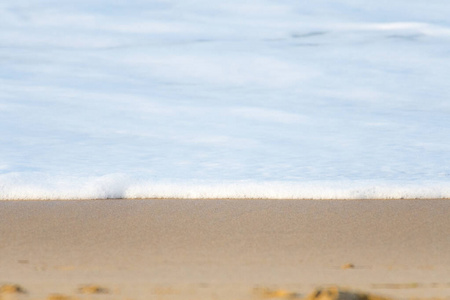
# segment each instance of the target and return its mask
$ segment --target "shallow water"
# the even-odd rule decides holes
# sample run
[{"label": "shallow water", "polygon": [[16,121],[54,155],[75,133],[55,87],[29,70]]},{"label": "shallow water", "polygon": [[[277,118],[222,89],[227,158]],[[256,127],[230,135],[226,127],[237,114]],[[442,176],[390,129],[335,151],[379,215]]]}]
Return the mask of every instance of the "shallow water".
[{"label": "shallow water", "polygon": [[386,6],[384,2],[368,5],[349,0],[327,3],[302,4],[295,1],[233,1],[219,4],[206,1],[166,1],[136,2],[80,1],[74,3],[19,1],[2,1],[0,12],[0,199],[105,198],[125,197],[284,198],[450,198],[450,88],[448,82],[450,66],[450,4],[443,0],[424,3],[401,1]]}]

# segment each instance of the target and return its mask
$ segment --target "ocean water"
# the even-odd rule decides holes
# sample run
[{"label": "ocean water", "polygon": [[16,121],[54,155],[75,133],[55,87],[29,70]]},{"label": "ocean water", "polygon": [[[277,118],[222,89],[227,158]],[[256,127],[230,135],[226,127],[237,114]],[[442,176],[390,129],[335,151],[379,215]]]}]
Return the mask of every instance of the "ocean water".
[{"label": "ocean water", "polygon": [[105,1],[101,0],[59,1],[6,0],[0,3],[0,199],[168,198],[275,198],[300,199],[411,198],[450,198],[450,2],[445,0],[413,1],[409,0],[364,2],[352,0],[324,1],[176,1]]}]

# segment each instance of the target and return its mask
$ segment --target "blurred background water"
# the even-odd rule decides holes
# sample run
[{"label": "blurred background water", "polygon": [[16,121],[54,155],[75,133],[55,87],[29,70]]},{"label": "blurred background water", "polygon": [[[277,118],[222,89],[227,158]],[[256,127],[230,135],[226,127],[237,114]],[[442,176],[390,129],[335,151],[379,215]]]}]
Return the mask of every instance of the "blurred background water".
[{"label": "blurred background water", "polygon": [[[249,187],[232,190],[236,197],[271,195],[266,183],[276,184],[278,190],[291,190],[292,197],[320,197],[343,185],[366,196],[386,185],[404,190],[382,188],[384,196],[450,197],[450,81],[450,4],[446,1],[380,1],[369,3],[348,0],[332,1],[229,1],[225,3],[206,1],[55,1],[7,0],[0,3],[0,198],[61,198],[133,196],[131,187],[142,186],[139,196],[167,196],[154,185],[162,182],[174,189],[183,184],[177,195],[182,197],[198,190],[199,183],[210,190],[196,195],[228,195],[223,191],[241,183]],[[81,196],[79,190],[108,180],[115,177],[112,182]],[[310,183],[330,187],[326,193],[318,187],[297,189]]]}]

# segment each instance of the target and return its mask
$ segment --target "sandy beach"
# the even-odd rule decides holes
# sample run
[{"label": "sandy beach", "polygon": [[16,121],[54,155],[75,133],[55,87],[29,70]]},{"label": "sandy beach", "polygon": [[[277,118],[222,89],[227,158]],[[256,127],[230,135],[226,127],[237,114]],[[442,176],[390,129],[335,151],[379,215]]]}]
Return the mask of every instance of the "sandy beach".
[{"label": "sandy beach", "polygon": [[[301,298],[319,286],[338,286],[398,299],[431,298],[450,299],[450,200],[354,200],[348,201],[264,200],[87,200],[83,201],[0,201],[0,271],[1,299],[224,299]],[[7,290],[15,285],[21,289]]]}]

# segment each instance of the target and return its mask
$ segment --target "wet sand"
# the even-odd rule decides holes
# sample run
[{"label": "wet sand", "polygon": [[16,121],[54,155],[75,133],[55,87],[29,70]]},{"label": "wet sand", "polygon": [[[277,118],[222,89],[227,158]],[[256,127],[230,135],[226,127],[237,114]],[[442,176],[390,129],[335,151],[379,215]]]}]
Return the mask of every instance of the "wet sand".
[{"label": "wet sand", "polygon": [[88,200],[84,201],[0,201],[0,285],[17,284],[23,291],[0,292],[0,299],[55,299],[64,296],[73,299],[245,299],[302,297],[316,287],[336,285],[399,299],[422,298],[450,299],[450,200],[351,200],[345,201],[267,200]]}]

